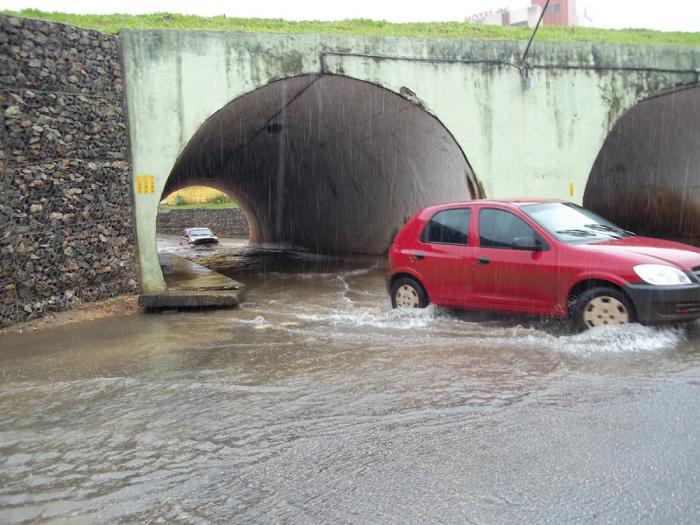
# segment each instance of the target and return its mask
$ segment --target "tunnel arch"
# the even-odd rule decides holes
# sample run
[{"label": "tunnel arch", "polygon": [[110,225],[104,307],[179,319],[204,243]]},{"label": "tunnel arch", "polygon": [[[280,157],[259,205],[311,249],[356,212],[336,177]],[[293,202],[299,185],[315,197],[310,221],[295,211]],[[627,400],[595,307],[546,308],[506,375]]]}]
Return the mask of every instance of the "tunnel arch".
[{"label": "tunnel arch", "polygon": [[593,165],[584,194],[583,205],[626,228],[641,234],[678,240],[700,246],[700,85],[695,84],[659,93],[638,103],[622,115],[607,137]]},{"label": "tunnel arch", "polygon": [[238,201],[249,222],[251,243],[281,243],[326,253],[356,253],[379,254],[387,248],[393,233],[419,208],[426,205],[483,196],[468,160],[452,135],[438,119],[415,102],[376,84],[342,75],[309,74],[274,81],[228,103],[205,121],[187,143],[175,163],[164,186],[163,196],[186,186],[203,185],[219,189]]}]

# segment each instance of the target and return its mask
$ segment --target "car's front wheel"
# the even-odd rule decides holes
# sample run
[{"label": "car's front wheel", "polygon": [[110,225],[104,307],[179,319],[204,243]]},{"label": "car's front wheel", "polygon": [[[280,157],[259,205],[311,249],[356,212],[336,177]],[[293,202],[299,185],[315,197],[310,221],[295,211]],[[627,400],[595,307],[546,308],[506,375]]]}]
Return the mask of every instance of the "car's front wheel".
[{"label": "car's front wheel", "polygon": [[396,280],[393,284],[391,290],[392,308],[423,308],[427,306],[429,302],[426,292],[420,283],[416,280],[410,277],[403,277]]},{"label": "car's front wheel", "polygon": [[631,303],[625,294],[615,288],[607,287],[597,287],[585,291],[575,299],[571,310],[573,319],[577,327],[581,330],[602,326],[621,325],[631,323],[635,321],[634,311]]}]

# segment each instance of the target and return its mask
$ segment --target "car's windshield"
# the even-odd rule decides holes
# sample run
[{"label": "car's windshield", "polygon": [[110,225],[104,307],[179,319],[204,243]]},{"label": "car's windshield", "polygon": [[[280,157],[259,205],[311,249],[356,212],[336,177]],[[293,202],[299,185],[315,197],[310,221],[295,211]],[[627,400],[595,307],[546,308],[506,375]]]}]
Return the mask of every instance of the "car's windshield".
[{"label": "car's windshield", "polygon": [[195,228],[197,229],[193,229],[189,230],[189,234],[192,236],[202,236],[206,235],[209,236],[213,235],[210,229],[206,228]]},{"label": "car's windshield", "polygon": [[541,203],[524,205],[521,209],[536,222],[559,240],[566,243],[587,242],[594,242],[627,237],[634,234],[615,225],[584,208],[571,203]]}]

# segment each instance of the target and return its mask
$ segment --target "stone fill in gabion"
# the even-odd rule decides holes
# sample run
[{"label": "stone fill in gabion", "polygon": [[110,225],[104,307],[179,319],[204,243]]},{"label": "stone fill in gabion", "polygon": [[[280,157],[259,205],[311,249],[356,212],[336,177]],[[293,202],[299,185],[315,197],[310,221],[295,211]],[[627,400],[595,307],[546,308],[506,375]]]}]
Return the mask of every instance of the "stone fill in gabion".
[{"label": "stone fill in gabion", "polygon": [[0,326],[26,320],[82,303],[134,291],[136,287],[134,226],[132,212],[126,124],[123,101],[122,73],[119,58],[118,37],[64,25],[0,15],[0,110],[3,121],[0,138]]}]

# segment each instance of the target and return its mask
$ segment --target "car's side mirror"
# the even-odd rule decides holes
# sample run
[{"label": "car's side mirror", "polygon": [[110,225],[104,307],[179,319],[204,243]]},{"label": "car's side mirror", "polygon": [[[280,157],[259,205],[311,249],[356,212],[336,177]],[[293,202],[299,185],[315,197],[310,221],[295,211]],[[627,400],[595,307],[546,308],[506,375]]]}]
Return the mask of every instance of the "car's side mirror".
[{"label": "car's side mirror", "polygon": [[524,237],[517,237],[513,239],[512,246],[514,249],[532,251],[542,251],[544,248],[543,244],[540,240],[530,236],[526,236]]}]

